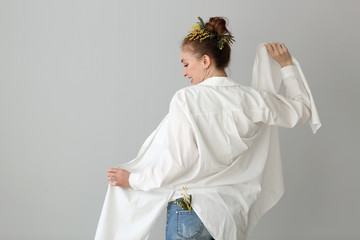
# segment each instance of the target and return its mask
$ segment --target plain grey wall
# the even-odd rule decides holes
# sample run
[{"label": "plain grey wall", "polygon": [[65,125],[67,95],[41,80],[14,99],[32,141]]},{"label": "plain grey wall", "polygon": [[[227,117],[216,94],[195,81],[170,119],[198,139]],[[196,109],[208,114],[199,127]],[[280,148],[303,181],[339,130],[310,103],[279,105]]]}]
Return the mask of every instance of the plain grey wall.
[{"label": "plain grey wall", "polygon": [[[265,215],[253,232],[251,240],[279,240],[360,239],[359,156],[359,81],[359,14],[360,5],[358,1],[273,1],[229,1],[189,1],[151,1],[29,0],[0,0],[0,239],[13,240],[58,240],[93,239],[107,188],[106,169],[133,159],[146,138],[156,127],[167,113],[170,100],[175,91],[191,84],[183,75],[180,60],[180,42],[200,16],[205,20],[212,16],[226,16],[229,20],[229,28],[235,37],[230,68],[226,71],[231,78],[246,85],[250,84],[256,46],[262,42],[284,42],[291,53],[299,62],[311,89],[323,125],[315,136],[307,124],[291,129],[280,129],[281,145],[286,191],[280,202]],[[152,232],[151,239],[165,239],[165,211]]]}]

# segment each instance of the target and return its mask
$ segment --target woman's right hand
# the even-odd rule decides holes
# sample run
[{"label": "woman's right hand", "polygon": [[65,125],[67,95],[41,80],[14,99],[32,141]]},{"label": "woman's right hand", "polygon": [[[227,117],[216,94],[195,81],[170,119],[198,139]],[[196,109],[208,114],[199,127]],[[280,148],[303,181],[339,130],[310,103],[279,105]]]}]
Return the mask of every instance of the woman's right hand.
[{"label": "woman's right hand", "polygon": [[275,60],[283,67],[293,64],[292,59],[288,50],[284,44],[282,42],[281,44],[277,43],[267,43],[265,45],[267,49],[267,50],[273,58]]}]

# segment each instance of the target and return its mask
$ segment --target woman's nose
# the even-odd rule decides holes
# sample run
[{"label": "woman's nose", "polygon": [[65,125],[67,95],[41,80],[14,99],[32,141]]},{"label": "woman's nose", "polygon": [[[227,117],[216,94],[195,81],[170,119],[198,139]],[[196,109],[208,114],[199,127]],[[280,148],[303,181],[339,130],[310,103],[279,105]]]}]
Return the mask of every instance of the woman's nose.
[{"label": "woman's nose", "polygon": [[185,70],[184,68],[183,75],[185,78],[187,75],[186,71]]}]

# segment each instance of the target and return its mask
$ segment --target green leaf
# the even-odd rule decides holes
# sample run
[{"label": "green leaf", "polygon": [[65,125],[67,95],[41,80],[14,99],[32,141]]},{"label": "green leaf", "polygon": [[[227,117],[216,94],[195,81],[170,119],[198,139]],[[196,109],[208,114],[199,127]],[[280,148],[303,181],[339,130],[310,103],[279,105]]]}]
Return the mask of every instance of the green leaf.
[{"label": "green leaf", "polygon": [[199,26],[200,24],[200,27],[205,27],[205,25],[203,19],[199,16],[198,18],[200,22]]}]

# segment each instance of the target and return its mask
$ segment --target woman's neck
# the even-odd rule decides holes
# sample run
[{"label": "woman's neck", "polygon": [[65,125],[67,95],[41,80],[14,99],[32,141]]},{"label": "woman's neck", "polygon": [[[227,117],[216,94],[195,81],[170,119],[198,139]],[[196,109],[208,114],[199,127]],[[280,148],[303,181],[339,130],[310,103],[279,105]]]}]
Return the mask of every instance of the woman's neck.
[{"label": "woman's neck", "polygon": [[227,77],[227,75],[225,71],[223,70],[213,70],[215,71],[210,71],[207,76],[207,78],[214,77]]}]

